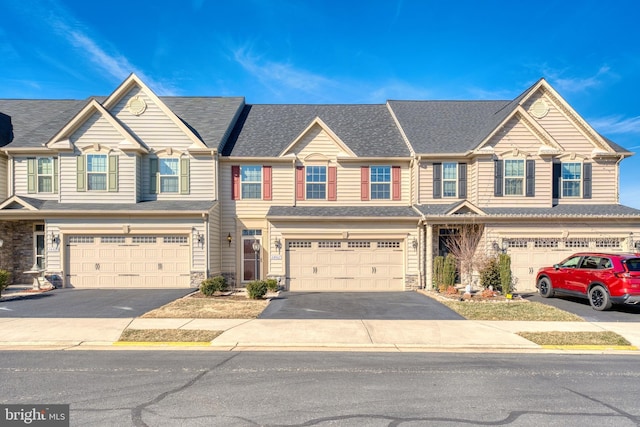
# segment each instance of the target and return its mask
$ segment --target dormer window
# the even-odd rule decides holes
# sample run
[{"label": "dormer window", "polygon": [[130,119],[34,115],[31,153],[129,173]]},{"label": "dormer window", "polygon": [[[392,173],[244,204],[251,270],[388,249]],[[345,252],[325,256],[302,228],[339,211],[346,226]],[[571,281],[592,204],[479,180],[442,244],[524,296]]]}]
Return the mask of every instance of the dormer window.
[{"label": "dormer window", "polygon": [[326,199],[327,170],[326,166],[306,166],[306,199],[318,199],[322,200]]}]

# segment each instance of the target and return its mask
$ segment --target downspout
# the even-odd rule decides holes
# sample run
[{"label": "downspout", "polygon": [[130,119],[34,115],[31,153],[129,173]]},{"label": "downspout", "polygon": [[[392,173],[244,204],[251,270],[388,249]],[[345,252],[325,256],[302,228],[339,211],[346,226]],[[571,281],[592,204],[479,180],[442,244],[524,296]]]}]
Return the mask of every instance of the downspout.
[{"label": "downspout", "polygon": [[297,184],[296,178],[297,180],[296,171],[296,159],[295,155],[293,159],[292,159],[293,179],[294,188],[292,193],[293,199],[293,201],[292,206],[296,207],[297,196],[296,198]]},{"label": "downspout", "polygon": [[219,172],[218,164],[219,158],[217,150],[212,150],[211,153],[213,157],[213,168],[214,186],[214,200],[218,201],[218,191],[219,181],[218,170]]},{"label": "downspout", "polygon": [[422,156],[420,155],[421,156],[417,156],[417,165],[415,173],[416,187],[416,196],[415,200],[417,200],[417,204],[420,205],[421,203],[420,191],[421,187],[420,184],[420,174],[421,160]]},{"label": "downspout", "polygon": [[616,203],[620,203],[620,186],[619,177],[620,173],[619,170],[619,166],[621,162],[624,158],[624,155],[621,155],[617,161],[616,164],[615,172],[616,176],[615,175],[616,181]]},{"label": "downspout", "polygon": [[15,195],[14,184],[14,173],[15,173],[14,169],[15,165],[14,158],[12,155],[8,155],[8,162],[9,160],[8,169],[9,174],[8,181],[8,197]]},{"label": "downspout", "polygon": [[204,213],[202,215],[205,232],[205,247],[202,249],[205,249],[205,279],[209,277],[210,273],[210,249],[211,245],[210,240],[211,237],[209,232],[210,232],[209,222],[208,218],[209,218],[208,214]]}]

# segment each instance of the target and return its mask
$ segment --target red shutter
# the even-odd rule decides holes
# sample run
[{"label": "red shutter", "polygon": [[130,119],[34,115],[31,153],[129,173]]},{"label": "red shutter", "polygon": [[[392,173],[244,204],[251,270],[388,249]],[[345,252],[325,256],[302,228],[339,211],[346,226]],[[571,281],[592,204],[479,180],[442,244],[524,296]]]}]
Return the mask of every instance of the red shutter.
[{"label": "red shutter", "polygon": [[263,200],[272,200],[272,166],[263,166]]},{"label": "red shutter", "polygon": [[401,200],[401,170],[400,166],[392,166],[392,200]]},{"label": "red shutter", "polygon": [[232,176],[232,183],[231,196],[232,200],[239,200],[240,198],[240,166],[232,166],[231,170]]},{"label": "red shutter", "polygon": [[328,201],[337,201],[337,167],[330,166],[328,169]]},{"label": "red shutter", "polygon": [[369,167],[365,166],[361,166],[361,201],[365,201],[369,200]]},{"label": "red shutter", "polygon": [[304,200],[305,198],[304,183],[304,167],[302,166],[296,166],[296,200]]}]

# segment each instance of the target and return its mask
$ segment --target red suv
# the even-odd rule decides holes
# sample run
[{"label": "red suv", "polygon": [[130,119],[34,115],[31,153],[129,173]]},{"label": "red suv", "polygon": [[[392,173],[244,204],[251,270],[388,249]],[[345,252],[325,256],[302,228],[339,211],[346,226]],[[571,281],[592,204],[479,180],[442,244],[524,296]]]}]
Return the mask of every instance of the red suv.
[{"label": "red suv", "polygon": [[593,309],[601,311],[609,309],[613,303],[620,304],[640,304],[640,254],[581,253],[577,253],[552,267],[544,267],[539,270],[536,280],[536,286],[541,296],[547,298],[559,294],[588,298]]}]

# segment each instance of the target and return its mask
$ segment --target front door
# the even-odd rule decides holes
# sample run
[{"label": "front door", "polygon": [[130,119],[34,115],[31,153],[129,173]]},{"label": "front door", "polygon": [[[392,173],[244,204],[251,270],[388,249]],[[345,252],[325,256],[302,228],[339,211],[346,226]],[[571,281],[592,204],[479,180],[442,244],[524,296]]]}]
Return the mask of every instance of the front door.
[{"label": "front door", "polygon": [[[242,281],[245,282],[259,280],[260,276],[261,265],[260,254],[262,246],[261,243],[261,236],[257,234],[251,235],[242,235]],[[248,232],[252,230],[244,230]]]}]

